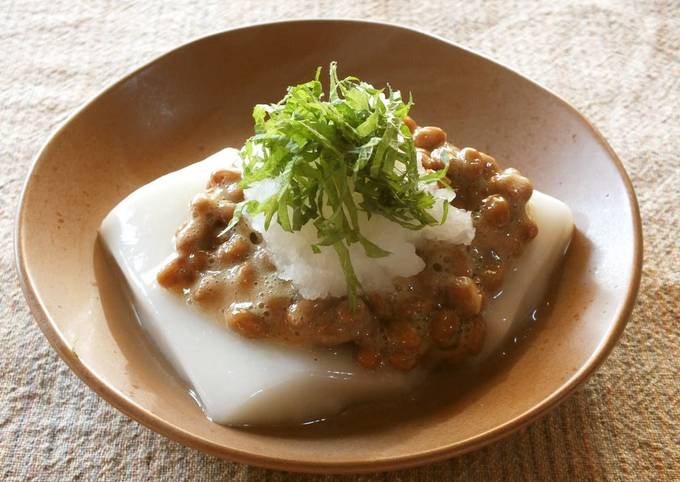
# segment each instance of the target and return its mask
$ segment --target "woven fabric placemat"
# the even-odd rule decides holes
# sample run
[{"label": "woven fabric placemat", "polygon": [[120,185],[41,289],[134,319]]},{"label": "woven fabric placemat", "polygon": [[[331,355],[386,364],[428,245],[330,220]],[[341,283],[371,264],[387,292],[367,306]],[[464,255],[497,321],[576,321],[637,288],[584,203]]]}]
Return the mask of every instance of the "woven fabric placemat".
[{"label": "woven fabric placemat", "polygon": [[[144,2],[89,0],[0,0],[0,480],[363,480],[410,481],[479,480],[680,480],[680,251],[679,247],[680,121],[680,1],[557,1],[538,3],[517,0],[433,2],[363,0]],[[163,438],[122,415],[88,389],[57,356],[35,325],[20,290],[14,266],[13,223],[19,193],[33,156],[52,129],[84,101],[133,68],[197,36],[248,23],[295,17],[352,17],[401,23],[440,35],[488,55],[534,79],[566,98],[600,129],[624,162],[638,194],[643,218],[645,242],[644,272],[639,299],[621,341],[599,371],[562,405],[541,420],[503,440],[471,454],[412,470],[359,476],[304,476],[264,470],[216,459]]]}]

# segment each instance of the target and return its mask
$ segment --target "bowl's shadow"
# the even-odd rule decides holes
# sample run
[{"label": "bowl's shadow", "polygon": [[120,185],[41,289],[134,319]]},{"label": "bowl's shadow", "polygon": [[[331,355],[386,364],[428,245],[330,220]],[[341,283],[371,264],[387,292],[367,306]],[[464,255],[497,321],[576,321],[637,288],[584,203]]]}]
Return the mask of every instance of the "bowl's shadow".
[{"label": "bowl's shadow", "polygon": [[[109,254],[98,235],[93,252],[93,268],[102,310],[109,330],[119,351],[130,369],[126,370],[133,390],[139,390],[152,396],[160,384],[175,390],[178,396],[190,398],[189,390],[185,382],[176,374],[174,369],[143,329],[132,303],[128,286],[118,265]],[[196,410],[201,411],[196,404]]]}]

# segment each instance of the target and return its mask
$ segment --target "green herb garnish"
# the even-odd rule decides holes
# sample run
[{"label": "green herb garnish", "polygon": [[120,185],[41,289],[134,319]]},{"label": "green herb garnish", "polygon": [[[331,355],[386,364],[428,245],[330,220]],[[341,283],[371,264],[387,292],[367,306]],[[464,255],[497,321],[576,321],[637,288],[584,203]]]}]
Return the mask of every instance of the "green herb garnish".
[{"label": "green herb garnish", "polygon": [[319,67],[314,80],[288,88],[286,96],[279,103],[254,106],[255,135],[248,139],[241,153],[244,163],[242,186],[246,187],[265,179],[277,179],[278,192],[264,201],[246,200],[239,205],[229,227],[237,223],[244,210],[253,215],[264,213],[266,230],[274,218],[286,232],[298,231],[308,222],[313,222],[318,234],[318,242],[310,247],[318,253],[321,246],[332,246],[336,251],[345,274],[351,306],[355,306],[360,284],[353,269],[348,248],[351,244],[360,242],[369,257],[382,257],[391,254],[364,237],[359,230],[358,213],[379,214],[406,228],[415,230],[445,221],[447,213],[445,200],[443,219],[437,220],[428,211],[436,200],[421,184],[441,181],[446,170],[420,175],[417,166],[416,152],[411,134],[404,122],[413,101],[405,102],[400,93],[388,86],[386,92],[354,77],[338,79],[334,62],[329,65],[330,84],[327,101],[324,96]]}]

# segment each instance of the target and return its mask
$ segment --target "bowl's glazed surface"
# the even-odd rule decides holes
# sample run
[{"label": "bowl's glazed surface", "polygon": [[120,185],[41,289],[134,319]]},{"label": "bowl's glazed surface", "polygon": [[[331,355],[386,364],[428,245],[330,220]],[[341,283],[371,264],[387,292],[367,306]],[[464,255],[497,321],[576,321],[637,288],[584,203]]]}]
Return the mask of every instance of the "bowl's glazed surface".
[{"label": "bowl's glazed surface", "polygon": [[[17,261],[27,299],[45,336],[78,376],[119,410],[166,436],[210,453],[247,463],[286,470],[344,472],[401,468],[451,456],[482,446],[537,418],[563,399],[603,361],[620,335],[631,309],[639,281],[642,248],[639,216],[634,193],[618,159],[598,132],[573,108],[546,90],[505,67],[438,38],[400,27],[366,21],[284,21],[233,30],[194,41],[148,64],[105,90],[58,129],[37,157],[25,187],[17,222]],[[347,423],[332,431],[259,432],[228,428],[211,423],[147,343],[97,243],[97,230],[103,217],[128,193],[159,176],[200,159],[225,146],[240,146],[252,129],[251,111],[254,104],[280,100],[287,86],[310,78],[318,65],[338,60],[341,75],[353,74],[382,87],[387,81],[395,88],[412,92],[416,103],[411,115],[422,125],[442,125],[455,145],[475,147],[496,157],[503,165],[516,167],[533,180],[536,188],[570,204],[577,227],[550,313],[508,362],[439,409],[384,422],[364,428]]]}]

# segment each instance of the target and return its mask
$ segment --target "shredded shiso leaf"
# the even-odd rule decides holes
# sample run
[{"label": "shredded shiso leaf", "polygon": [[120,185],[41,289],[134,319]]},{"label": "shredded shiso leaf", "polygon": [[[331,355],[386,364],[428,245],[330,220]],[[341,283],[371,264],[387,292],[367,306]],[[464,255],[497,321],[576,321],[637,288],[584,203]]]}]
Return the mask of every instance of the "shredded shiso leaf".
[{"label": "shredded shiso leaf", "polygon": [[249,138],[241,151],[243,162],[242,187],[246,188],[260,181],[274,178],[279,190],[264,201],[246,200],[238,205],[228,229],[237,223],[244,211],[253,216],[263,213],[266,230],[274,218],[284,231],[299,231],[307,222],[313,222],[318,234],[318,242],[309,247],[318,253],[323,246],[330,246],[336,251],[346,279],[349,303],[354,307],[361,287],[353,268],[348,248],[353,243],[361,243],[368,257],[382,257],[391,254],[361,235],[357,214],[363,210],[367,216],[379,214],[406,228],[415,230],[445,222],[447,215],[448,202],[444,201],[443,218],[435,219],[429,212],[436,198],[422,186],[444,180],[445,169],[422,175],[418,169],[416,153],[411,133],[404,121],[413,103],[411,98],[406,103],[399,92],[388,85],[386,92],[352,76],[338,80],[336,62],[329,65],[329,85],[327,101],[320,78],[321,67],[317,68],[314,80],[287,88],[286,96],[279,103],[255,105],[253,112],[255,135]]}]

